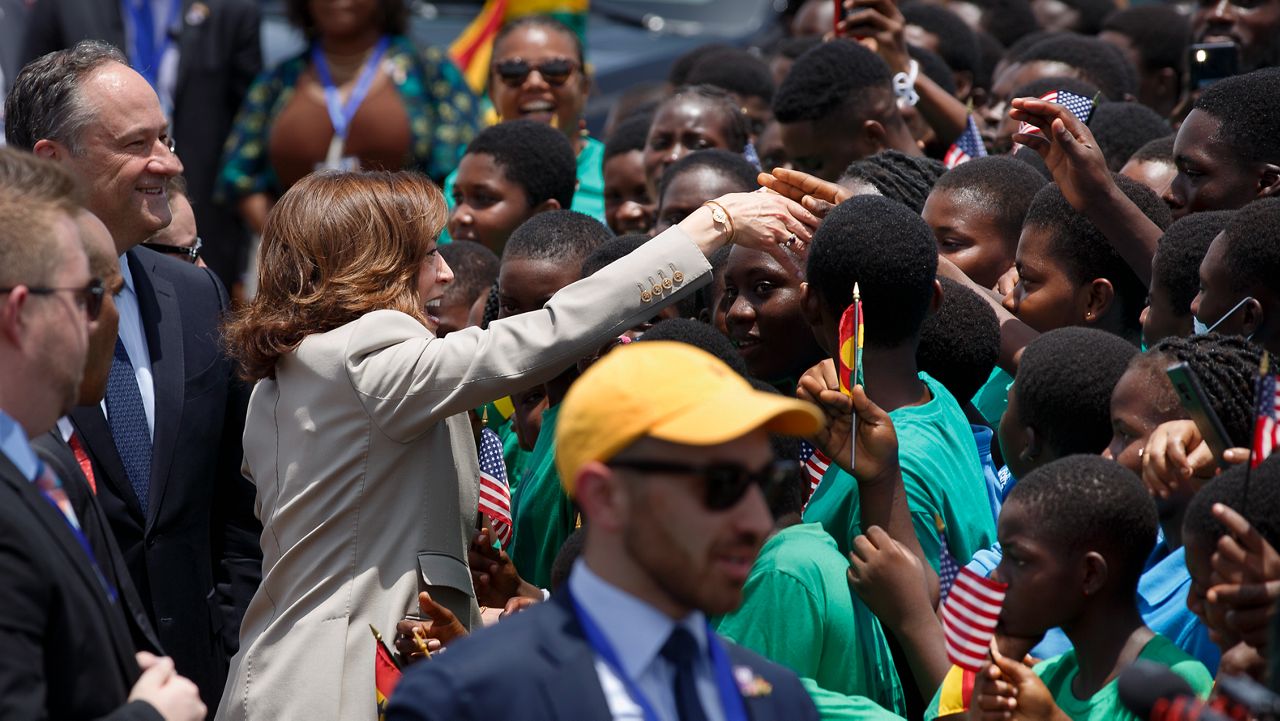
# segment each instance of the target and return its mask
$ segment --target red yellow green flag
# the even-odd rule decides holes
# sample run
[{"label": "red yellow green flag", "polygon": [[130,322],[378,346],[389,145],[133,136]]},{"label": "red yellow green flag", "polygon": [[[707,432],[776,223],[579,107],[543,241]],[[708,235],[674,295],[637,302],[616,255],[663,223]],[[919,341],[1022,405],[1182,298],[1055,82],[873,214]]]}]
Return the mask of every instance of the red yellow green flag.
[{"label": "red yellow green flag", "polygon": [[841,391],[847,395],[851,395],[852,387],[859,382],[861,359],[864,337],[864,321],[859,289],[855,283],[853,301],[843,313],[840,320],[839,327],[838,377]]},{"label": "red yellow green flag", "polygon": [[381,721],[385,716],[387,702],[402,676],[402,671],[374,626],[369,626],[374,635],[375,649],[375,690],[378,719]]}]

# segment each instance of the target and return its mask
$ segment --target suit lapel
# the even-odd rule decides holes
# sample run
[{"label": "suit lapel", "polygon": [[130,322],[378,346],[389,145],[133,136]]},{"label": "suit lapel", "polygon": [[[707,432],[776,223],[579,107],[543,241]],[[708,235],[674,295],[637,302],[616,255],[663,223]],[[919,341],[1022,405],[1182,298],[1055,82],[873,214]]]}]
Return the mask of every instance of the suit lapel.
[{"label": "suit lapel", "polygon": [[590,718],[603,719],[612,718],[595,666],[595,655],[576,620],[565,592],[553,596],[547,606],[556,608],[558,612],[552,622],[552,632],[545,637],[541,649],[549,665],[553,682],[543,687],[548,702],[554,710],[552,718]]},{"label": "suit lapel", "polygon": [[147,341],[151,363],[155,401],[152,463],[146,529],[153,524],[163,499],[172,464],[184,400],[185,377],[183,351],[183,332],[178,301],[174,287],[169,281],[154,273],[154,259],[143,258],[134,250],[127,254],[138,300],[141,319]]},{"label": "suit lapel", "polygon": [[113,649],[122,669],[128,669],[133,656],[132,643],[123,625],[119,607],[112,606],[88,555],[75,536],[65,516],[4,456],[0,454],[0,477],[11,486],[22,503],[53,540],[59,550],[76,570],[77,574],[99,607],[96,613],[83,609],[91,617],[102,619],[112,640]]}]

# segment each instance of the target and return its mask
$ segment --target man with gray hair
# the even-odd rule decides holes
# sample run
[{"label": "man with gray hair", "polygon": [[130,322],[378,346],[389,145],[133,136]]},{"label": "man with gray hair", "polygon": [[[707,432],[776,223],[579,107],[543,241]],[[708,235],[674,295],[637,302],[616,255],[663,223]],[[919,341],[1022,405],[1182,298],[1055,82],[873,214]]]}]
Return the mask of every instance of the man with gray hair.
[{"label": "man with gray hair", "polygon": [[74,180],[55,165],[9,150],[0,150],[0,339],[0,463],[0,613],[0,718],[91,718],[196,721],[206,713],[194,684],[175,673],[172,660],[135,651],[119,596],[118,555],[95,553],[85,540],[83,531],[93,505],[75,507],[70,501],[63,477],[35,453],[30,440],[45,434],[76,401],[92,333],[96,332],[104,295],[101,279],[93,277],[77,224]]},{"label": "man with gray hair", "polygon": [[86,207],[106,225],[121,256],[122,287],[114,297],[119,313],[119,329],[103,404],[74,407],[69,414],[97,481],[98,496],[161,645],[173,657],[179,672],[196,682],[207,705],[215,707],[224,684],[228,659],[237,647],[240,618],[260,579],[259,525],[253,513],[253,487],[240,475],[241,439],[248,389],[234,378],[233,368],[220,347],[219,322],[229,303],[225,289],[211,272],[137,246],[172,221],[165,184],[181,171],[155,91],[113,46],[86,40],[72,48],[36,58],[19,73],[6,100],[6,136],[10,144],[55,161],[80,179],[86,189]]}]

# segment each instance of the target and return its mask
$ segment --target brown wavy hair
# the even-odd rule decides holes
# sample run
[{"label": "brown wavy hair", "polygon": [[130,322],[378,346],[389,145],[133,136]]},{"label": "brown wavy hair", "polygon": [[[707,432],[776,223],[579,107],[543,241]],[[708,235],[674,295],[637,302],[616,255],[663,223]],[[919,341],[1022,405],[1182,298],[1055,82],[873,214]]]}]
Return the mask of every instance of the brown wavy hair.
[{"label": "brown wavy hair", "polygon": [[328,171],[306,176],[283,195],[266,220],[259,252],[258,291],[253,301],[235,312],[223,328],[228,354],[239,364],[241,376],[250,382],[273,376],[279,357],[293,351],[307,335],[328,332],[375,310],[392,308],[426,323],[416,281],[426,254],[444,226],[447,210],[440,190],[424,176],[413,172],[377,172],[349,173]]}]

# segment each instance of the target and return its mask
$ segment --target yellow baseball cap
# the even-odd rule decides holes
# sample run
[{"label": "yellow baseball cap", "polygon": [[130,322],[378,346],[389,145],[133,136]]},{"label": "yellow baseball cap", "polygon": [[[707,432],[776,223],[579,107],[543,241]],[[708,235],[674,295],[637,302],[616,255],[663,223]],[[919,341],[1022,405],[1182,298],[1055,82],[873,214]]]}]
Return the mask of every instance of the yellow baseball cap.
[{"label": "yellow baseball cap", "polygon": [[816,406],[799,400],[755,390],[746,380],[714,356],[691,345],[672,341],[637,342],[614,349],[575,381],[563,402],[556,427],[555,448],[557,469],[566,492],[572,496],[578,471],[589,461],[606,461],[643,436],[691,446],[715,445],[731,441],[757,429],[788,435],[809,436],[821,429],[825,421]]}]

